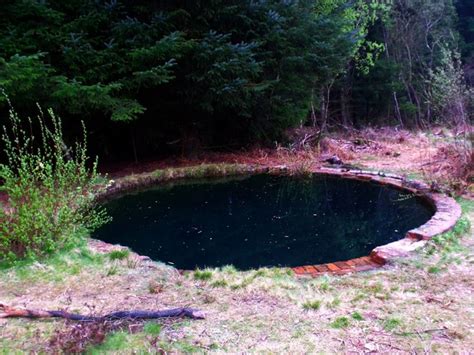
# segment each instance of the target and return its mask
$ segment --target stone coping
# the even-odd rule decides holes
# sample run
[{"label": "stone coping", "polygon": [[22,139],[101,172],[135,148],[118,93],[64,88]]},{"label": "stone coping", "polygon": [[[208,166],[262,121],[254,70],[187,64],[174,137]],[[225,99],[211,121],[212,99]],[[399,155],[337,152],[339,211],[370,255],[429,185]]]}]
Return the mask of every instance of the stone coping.
[{"label": "stone coping", "polygon": [[[374,248],[369,255],[349,260],[315,265],[307,265],[291,268],[297,276],[315,277],[327,274],[341,275],[354,272],[371,270],[393,262],[398,258],[407,256],[415,250],[425,245],[428,240],[453,228],[456,223],[461,216],[462,212],[460,207],[454,199],[440,192],[432,191],[430,187],[422,181],[408,180],[401,176],[394,174],[372,171],[353,169],[321,167],[321,168],[308,169],[310,173],[318,174],[378,183],[412,193],[422,198],[433,207],[435,213],[430,220],[421,226],[407,232],[404,238],[394,242]],[[106,200],[125,193],[163,183],[186,179],[192,179],[197,177],[186,175],[185,170],[179,170],[172,176],[164,176],[151,173],[146,173],[135,175],[133,181],[125,177],[117,180],[97,195],[99,200]],[[271,166],[249,165],[240,165],[240,168],[226,173],[225,170],[202,176],[199,178],[236,176],[263,173],[278,174],[291,172],[293,170],[285,165]]]},{"label": "stone coping", "polygon": [[416,194],[426,200],[435,210],[435,214],[425,224],[407,232],[404,238],[394,242],[374,248],[369,256],[349,260],[317,265],[309,265],[292,268],[296,275],[303,276],[316,277],[325,274],[345,274],[353,272],[371,270],[393,262],[401,257],[405,257],[415,250],[425,245],[428,240],[453,228],[462,214],[461,207],[453,198],[438,192],[432,191],[428,185],[421,181],[407,180],[400,176],[392,174],[360,170],[325,168],[318,168],[311,172],[364,181],[370,181],[389,186]]}]

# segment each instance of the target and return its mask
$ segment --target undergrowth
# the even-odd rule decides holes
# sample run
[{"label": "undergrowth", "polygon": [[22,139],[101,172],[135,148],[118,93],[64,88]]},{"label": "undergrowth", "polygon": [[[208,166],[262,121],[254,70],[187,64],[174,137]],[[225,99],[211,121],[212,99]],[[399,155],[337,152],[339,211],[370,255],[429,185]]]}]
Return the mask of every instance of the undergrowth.
[{"label": "undergrowth", "polygon": [[[0,263],[11,265],[21,259],[34,259],[77,244],[78,236],[90,232],[109,220],[105,211],[95,207],[93,194],[99,175],[97,171],[97,160],[89,168],[85,137],[85,127],[83,141],[75,143],[72,147],[66,145],[63,135],[61,121],[52,110],[48,110],[47,121],[41,111],[36,120],[21,120],[14,110],[10,108],[9,115],[10,128],[4,127],[2,139],[7,160],[5,164],[0,164],[0,178],[3,182],[2,190],[8,194],[7,206],[0,209]],[[34,131],[38,132],[38,136],[33,135]]]}]

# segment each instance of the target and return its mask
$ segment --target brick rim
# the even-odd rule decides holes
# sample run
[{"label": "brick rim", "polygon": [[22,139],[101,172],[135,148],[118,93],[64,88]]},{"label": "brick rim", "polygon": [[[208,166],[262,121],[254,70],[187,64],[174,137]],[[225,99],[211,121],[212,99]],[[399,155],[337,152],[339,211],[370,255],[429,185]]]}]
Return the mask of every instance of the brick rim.
[{"label": "brick rim", "polygon": [[375,248],[366,256],[348,260],[316,265],[308,265],[292,268],[293,272],[298,276],[316,277],[327,274],[338,275],[361,271],[373,270],[392,263],[402,257],[407,257],[412,252],[424,246],[428,240],[453,228],[461,216],[462,212],[461,207],[453,198],[438,192],[433,192],[427,184],[421,181],[415,180],[408,181],[399,175],[380,172],[332,168],[311,169],[312,173],[373,182],[417,194],[431,204],[435,211],[434,215],[424,224],[407,232],[404,238]]},{"label": "brick rim", "polygon": [[[454,199],[444,194],[431,191],[430,187],[422,181],[416,180],[406,180],[402,176],[383,172],[337,168],[320,167],[309,169],[310,173],[377,183],[401,190],[416,194],[430,204],[435,211],[434,215],[424,224],[407,232],[403,239],[374,248],[369,255],[347,260],[315,265],[306,265],[289,268],[299,277],[316,277],[327,274],[340,275],[356,272],[372,270],[392,263],[400,257],[405,257],[415,250],[425,245],[427,241],[436,236],[452,229],[462,214],[461,208]],[[103,201],[134,190],[152,186],[169,180],[153,178],[151,174],[144,173],[136,176],[137,180],[132,184],[126,183],[126,177],[120,179],[104,191],[97,194],[98,200]],[[233,175],[250,175],[262,173],[279,174],[291,172],[293,170],[285,165],[269,166],[247,165],[245,169]],[[185,176],[178,175],[170,180],[178,180],[185,179]],[[93,241],[90,245],[94,245]]]}]

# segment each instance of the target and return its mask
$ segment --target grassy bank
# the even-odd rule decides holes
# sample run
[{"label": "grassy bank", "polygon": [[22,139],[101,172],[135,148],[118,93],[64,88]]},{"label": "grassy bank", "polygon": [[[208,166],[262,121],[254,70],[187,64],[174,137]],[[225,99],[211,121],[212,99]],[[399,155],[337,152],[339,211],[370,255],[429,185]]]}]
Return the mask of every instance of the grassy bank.
[{"label": "grassy bank", "polygon": [[198,270],[182,275],[166,265],[138,259],[133,253],[111,251],[104,254],[93,253],[84,245],[70,252],[57,255],[47,260],[3,270],[0,275],[0,300],[6,304],[45,309],[65,309],[76,312],[100,314],[119,309],[158,309],[187,305],[203,309],[208,316],[202,321],[183,320],[122,324],[93,329],[60,320],[41,321],[21,319],[0,320],[0,348],[5,354],[19,349],[35,352],[58,350],[84,350],[89,353],[108,351],[128,352],[132,349],[138,351],[271,351],[326,352],[349,351],[436,351],[441,352],[466,351],[474,347],[470,325],[474,320],[471,312],[472,306],[473,241],[469,225],[474,215],[474,203],[460,199],[465,214],[454,230],[431,242],[423,251],[380,270],[339,277],[324,277],[316,279],[296,279],[288,269],[262,269],[240,273],[232,268]]}]

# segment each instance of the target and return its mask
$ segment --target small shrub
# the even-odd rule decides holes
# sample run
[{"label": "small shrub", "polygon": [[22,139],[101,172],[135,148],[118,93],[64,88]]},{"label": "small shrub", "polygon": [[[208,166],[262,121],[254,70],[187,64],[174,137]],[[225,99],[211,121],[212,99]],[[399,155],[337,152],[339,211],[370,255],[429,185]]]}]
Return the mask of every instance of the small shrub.
[{"label": "small shrub", "polygon": [[122,260],[128,258],[130,251],[126,249],[123,249],[119,250],[114,250],[108,254],[110,260]]},{"label": "small shrub", "polygon": [[331,324],[330,324],[332,328],[339,329],[347,328],[350,324],[350,322],[348,318],[344,316],[336,318]]},{"label": "small shrub", "polygon": [[[93,192],[96,188],[95,182],[98,178],[97,161],[89,169],[84,132],[84,140],[71,147],[66,146],[62,131],[61,120],[54,115],[53,110],[48,110],[50,128],[41,113],[36,121],[22,122],[16,113],[11,108],[9,114],[10,128],[4,127],[2,138],[6,157],[6,164],[0,164],[0,178],[3,182],[2,188],[8,195],[8,210],[0,209],[0,262],[10,264],[22,258],[33,258],[51,253],[77,244],[79,232],[84,231],[90,232],[108,221],[105,210],[95,208]],[[31,132],[37,125],[39,136],[35,137]],[[29,128],[28,133],[23,127],[25,122]]]},{"label": "small shrub", "polygon": [[308,301],[303,304],[303,309],[308,310],[319,310],[321,306],[321,301],[317,300],[313,300],[315,301]]}]

